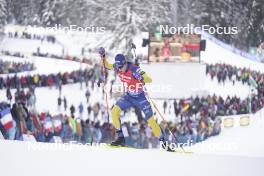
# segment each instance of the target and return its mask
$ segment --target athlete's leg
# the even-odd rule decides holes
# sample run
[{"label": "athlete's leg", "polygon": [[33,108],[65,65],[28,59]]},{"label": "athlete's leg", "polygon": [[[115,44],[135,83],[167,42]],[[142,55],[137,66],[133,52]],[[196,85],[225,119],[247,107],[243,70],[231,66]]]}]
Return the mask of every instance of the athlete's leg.
[{"label": "athlete's leg", "polygon": [[149,125],[152,130],[155,137],[160,138],[162,137],[161,132],[160,126],[159,126],[154,118],[154,114],[152,117],[147,120]]},{"label": "athlete's leg", "polygon": [[125,95],[119,99],[116,104],[117,105],[114,105],[111,111],[112,118],[114,127],[118,130],[122,129],[121,128],[120,121],[120,113],[125,110],[133,106],[132,105],[132,104],[129,99],[128,95]]},{"label": "athlete's leg", "polygon": [[118,136],[116,140],[112,142],[111,141],[111,145],[116,146],[124,146],[125,144],[125,139],[122,130],[120,122],[120,115],[121,111],[125,110],[131,107],[132,105],[132,104],[129,99],[128,95],[125,95],[117,101],[116,106],[115,104],[111,111],[113,123],[116,129],[117,136]]},{"label": "athlete's leg", "polygon": [[[147,120],[148,124],[152,130],[153,133],[155,137],[160,138],[162,137],[162,133],[160,127],[156,121],[154,117],[153,112],[151,106],[149,102],[146,98],[144,94],[142,94],[134,100],[133,103],[137,105],[137,107],[141,109],[145,115],[145,119]],[[134,102],[135,101],[137,102]]]},{"label": "athlete's leg", "polygon": [[118,105],[114,105],[114,106],[111,111],[112,118],[114,127],[117,129],[120,129],[120,119],[119,119],[121,111],[122,111],[120,107]]},{"label": "athlete's leg", "polygon": [[[145,119],[147,120],[149,126],[152,130],[153,133],[155,137],[159,138],[160,143],[161,142],[165,142],[166,140],[166,138],[163,133],[159,125],[156,121],[154,117],[152,109],[150,103],[146,98],[144,94],[141,94],[137,99],[136,97],[134,102],[133,100],[133,104],[135,104],[142,110],[145,115]],[[163,148],[168,151],[174,151],[171,148],[165,145],[162,145]]]}]

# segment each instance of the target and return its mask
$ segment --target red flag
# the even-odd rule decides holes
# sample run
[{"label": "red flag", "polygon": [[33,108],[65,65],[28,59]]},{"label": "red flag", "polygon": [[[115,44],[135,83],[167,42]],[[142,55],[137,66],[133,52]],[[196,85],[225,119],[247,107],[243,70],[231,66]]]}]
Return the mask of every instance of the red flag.
[{"label": "red flag", "polygon": [[1,123],[4,127],[6,130],[7,130],[13,127],[13,119],[11,115],[10,108],[8,108],[4,109],[3,111],[1,111],[0,115],[1,113],[1,120],[0,118]]}]

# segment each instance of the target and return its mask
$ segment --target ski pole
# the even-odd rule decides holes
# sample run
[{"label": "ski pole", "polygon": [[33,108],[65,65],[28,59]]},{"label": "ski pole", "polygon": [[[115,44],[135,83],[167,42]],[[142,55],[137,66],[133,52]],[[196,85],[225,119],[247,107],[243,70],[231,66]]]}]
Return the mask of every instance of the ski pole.
[{"label": "ski pole", "polygon": [[103,57],[101,55],[101,59],[103,63],[103,74],[104,78],[103,83],[103,90],[105,94],[105,102],[107,114],[108,123],[109,121],[109,107],[108,100],[108,96],[106,88],[106,70],[105,61]]},{"label": "ski pole", "polygon": [[104,72],[104,84],[103,89],[105,93],[105,100],[107,112],[108,123],[109,121],[109,109],[108,98],[108,94],[106,88],[106,80],[107,82],[106,77],[106,73],[105,60],[103,60],[104,69],[103,74]]},{"label": "ski pole", "polygon": [[[159,115],[166,124],[168,125],[168,123],[162,114],[159,110],[156,104],[152,98],[150,96],[146,88],[145,86],[145,90],[146,90],[145,92],[148,98],[151,102],[155,109],[158,113]],[[168,130],[173,137],[178,144],[179,142],[177,138],[168,127]],[[186,153],[183,147],[181,146],[180,146],[184,153]]]},{"label": "ski pole", "polygon": [[137,56],[135,50],[136,50],[136,46],[133,42],[132,45],[131,43],[134,54],[134,58],[135,60]]}]

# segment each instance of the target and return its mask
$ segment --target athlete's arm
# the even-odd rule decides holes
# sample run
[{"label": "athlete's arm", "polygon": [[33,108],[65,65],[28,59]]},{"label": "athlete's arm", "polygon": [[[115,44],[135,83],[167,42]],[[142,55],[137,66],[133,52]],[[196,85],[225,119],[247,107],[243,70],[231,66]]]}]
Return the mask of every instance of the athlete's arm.
[{"label": "athlete's arm", "polygon": [[142,75],[143,77],[143,81],[146,83],[151,83],[152,81],[151,77],[144,72]]},{"label": "athlete's arm", "polygon": [[101,57],[103,62],[102,65],[100,64],[102,66],[106,67],[106,69],[112,70],[113,68],[113,64],[112,64],[107,61],[105,55],[106,57],[105,49],[102,47],[100,47],[98,51]]},{"label": "athlete's arm", "polygon": [[108,62],[106,58],[103,58],[103,63],[106,68],[106,69],[111,70],[113,69],[113,64],[112,64],[109,62]]},{"label": "athlete's arm", "polygon": [[151,83],[152,81],[151,77],[145,72],[138,67],[133,74],[133,75],[136,79],[141,80],[145,83]]}]

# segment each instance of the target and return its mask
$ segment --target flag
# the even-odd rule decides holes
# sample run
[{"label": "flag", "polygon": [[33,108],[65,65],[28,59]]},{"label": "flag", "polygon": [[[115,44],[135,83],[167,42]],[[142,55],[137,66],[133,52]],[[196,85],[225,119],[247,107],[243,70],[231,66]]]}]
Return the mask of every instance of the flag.
[{"label": "flag", "polygon": [[183,105],[182,112],[185,112],[190,108],[191,100],[188,99],[184,101]]},{"label": "flag", "polygon": [[53,123],[55,130],[59,132],[62,128],[62,122],[60,120],[56,119],[56,121],[55,119]]},{"label": "flag", "polygon": [[48,120],[44,122],[44,123],[45,132],[49,133],[47,132],[52,132],[53,126],[51,121],[49,120]]},{"label": "flag", "polygon": [[257,82],[254,80],[252,76],[249,76],[249,81],[250,85],[254,87],[255,88],[259,87],[258,86]]},{"label": "flag", "polygon": [[2,125],[3,125],[6,130],[7,130],[13,127],[13,120],[10,110],[10,108],[7,108],[5,109],[0,112],[1,118],[0,120]]}]

